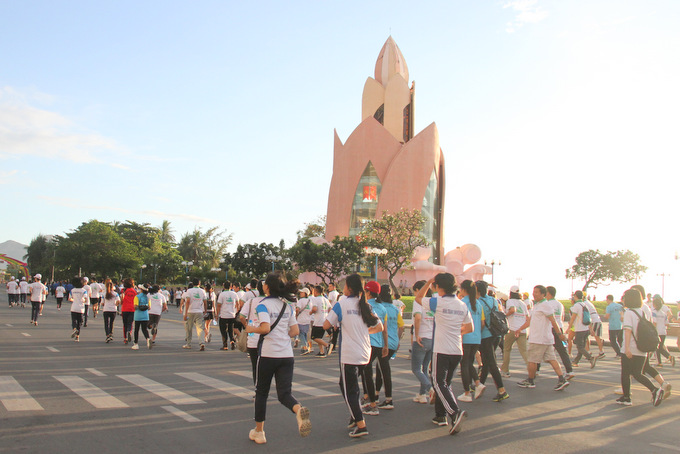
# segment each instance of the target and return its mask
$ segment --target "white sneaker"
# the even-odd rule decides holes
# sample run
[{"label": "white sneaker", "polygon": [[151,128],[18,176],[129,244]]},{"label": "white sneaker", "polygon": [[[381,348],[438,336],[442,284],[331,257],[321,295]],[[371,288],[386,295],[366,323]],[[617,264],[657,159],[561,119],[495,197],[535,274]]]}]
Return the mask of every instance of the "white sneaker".
[{"label": "white sneaker", "polygon": [[478,399],[483,393],[486,387],[484,384],[480,383],[481,384],[477,386],[475,390],[474,397],[474,399]]},{"label": "white sneaker", "polygon": [[146,340],[148,349],[151,349],[152,347],[152,342],[150,338],[149,338]]},{"label": "white sneaker", "polygon": [[624,394],[623,391],[622,387],[617,388],[614,392],[614,393],[618,395],[622,395]]},{"label": "white sneaker", "polygon": [[254,441],[259,444],[263,444],[266,443],[265,431],[258,432],[256,429],[251,429],[250,433],[249,431],[249,436],[250,440]]},{"label": "white sneaker", "polygon": [[139,350],[139,348],[138,344],[135,343],[131,348],[133,350]]},{"label": "white sneaker", "polygon": [[416,394],[416,396],[412,399],[414,403],[427,404],[428,402],[428,396],[424,394]]},{"label": "white sneaker", "polygon": [[459,401],[464,402],[472,402],[473,399],[471,395],[464,393],[457,397],[458,402]]}]

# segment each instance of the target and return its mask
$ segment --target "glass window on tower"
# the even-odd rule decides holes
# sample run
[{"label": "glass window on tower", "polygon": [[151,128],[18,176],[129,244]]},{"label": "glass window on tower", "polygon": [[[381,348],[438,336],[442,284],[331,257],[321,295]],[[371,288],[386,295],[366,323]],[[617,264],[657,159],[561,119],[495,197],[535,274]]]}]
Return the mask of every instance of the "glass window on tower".
[{"label": "glass window on tower", "polygon": [[381,183],[378,177],[375,169],[371,162],[369,161],[359,181],[355,194],[352,206],[349,235],[352,237],[356,236],[362,229],[365,223],[375,218],[381,189]]},{"label": "glass window on tower", "polygon": [[439,227],[438,223],[439,219],[440,203],[438,195],[438,187],[436,174],[433,169],[423,200],[422,209],[422,214],[425,220],[423,230],[423,234],[431,244],[432,253],[430,259],[431,262],[435,260],[438,248],[439,240]]}]

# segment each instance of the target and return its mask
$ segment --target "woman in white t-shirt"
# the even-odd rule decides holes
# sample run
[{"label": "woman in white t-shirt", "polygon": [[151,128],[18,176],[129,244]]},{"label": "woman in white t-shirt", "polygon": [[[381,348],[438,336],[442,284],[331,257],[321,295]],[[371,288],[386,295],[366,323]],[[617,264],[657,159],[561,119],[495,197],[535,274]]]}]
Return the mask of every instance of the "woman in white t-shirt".
[{"label": "woman in white t-shirt", "polygon": [[369,434],[363,416],[360,401],[359,375],[361,371],[369,362],[372,351],[369,334],[380,333],[383,329],[383,325],[372,309],[366,299],[363,280],[358,274],[353,274],[347,277],[343,293],[346,298],[342,298],[333,306],[324,323],[323,328],[328,329],[339,324],[340,330],[339,336],[340,384],[342,394],[350,411],[350,419],[348,427],[354,429],[348,436],[355,438]]},{"label": "woman in white t-shirt", "polygon": [[155,340],[158,332],[158,327],[162,313],[167,311],[167,297],[160,291],[160,287],[158,285],[154,284],[150,289],[148,297],[149,303],[149,321],[148,328],[151,334],[151,344],[155,344]]},{"label": "woman in white t-shirt", "polygon": [[637,347],[636,336],[639,320],[643,317],[650,321],[651,317],[651,312],[647,306],[642,303],[642,296],[637,289],[629,289],[624,294],[623,303],[626,310],[624,314],[623,324],[624,336],[624,343],[623,347],[624,353],[621,358],[621,382],[623,395],[615,401],[619,404],[628,406],[632,405],[630,393],[631,384],[630,377],[631,375],[640,383],[649,389],[652,393],[652,401],[654,406],[658,406],[662,402],[664,391],[660,388],[655,387],[651,381],[643,373],[647,359],[647,354],[641,351]]},{"label": "woman in white t-shirt", "polygon": [[663,298],[657,294],[653,296],[653,304],[652,319],[657,329],[659,335],[660,341],[656,354],[657,360],[657,367],[662,367],[661,355],[670,360],[671,366],[675,366],[675,357],[671,355],[665,345],[665,341],[667,334],[667,325],[671,320],[672,313],[669,307],[665,305]]},{"label": "woman in white t-shirt", "polygon": [[295,414],[300,435],[306,438],[311,432],[311,422],[309,418],[309,410],[298,402],[292,394],[292,385],[294,366],[294,356],[290,339],[299,333],[294,311],[285,299],[290,295],[295,295],[298,287],[298,281],[287,283],[282,273],[277,272],[269,274],[262,287],[266,297],[260,301],[256,308],[259,326],[246,325],[246,332],[260,334],[258,345],[259,353],[257,367],[255,409],[256,428],[250,431],[249,438],[259,444],[266,443],[265,433],[263,428],[266,415],[266,406],[272,379],[276,376],[276,385],[278,400]]},{"label": "woman in white t-shirt", "polygon": [[107,279],[105,282],[105,291],[103,301],[103,306],[102,310],[104,319],[104,325],[107,344],[113,340],[113,328],[118,309],[121,303],[118,293],[114,291],[114,286],[111,280]]},{"label": "woman in white t-shirt", "polygon": [[[263,295],[264,291],[262,287],[263,281],[257,282],[257,294],[251,290],[247,293],[254,296],[250,298],[244,297],[245,299],[241,308],[239,314],[243,326],[250,326],[259,327],[259,322],[256,311],[256,307],[264,297],[258,295]],[[251,361],[253,381],[254,385],[256,382],[257,362],[259,354],[258,350],[259,334],[254,331],[248,332],[246,345],[248,354]]]},{"label": "woman in white t-shirt", "polygon": [[216,303],[216,295],[213,289],[211,284],[207,283],[205,286],[205,290],[207,298],[207,310],[204,315],[205,331],[206,342],[210,343],[211,337],[210,331],[212,320],[213,322]]}]

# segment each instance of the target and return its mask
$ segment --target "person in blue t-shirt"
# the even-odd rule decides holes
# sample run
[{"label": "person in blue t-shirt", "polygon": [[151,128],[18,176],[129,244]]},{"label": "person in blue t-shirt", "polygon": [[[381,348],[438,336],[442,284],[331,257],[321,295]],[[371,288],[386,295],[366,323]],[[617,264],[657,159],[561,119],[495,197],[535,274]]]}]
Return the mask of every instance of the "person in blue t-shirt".
[{"label": "person in blue t-shirt", "polygon": [[[461,371],[462,381],[465,392],[458,397],[458,400],[465,402],[472,402],[473,396],[476,398],[480,397],[486,386],[481,384],[477,371],[474,366],[474,361],[480,346],[482,337],[482,315],[483,311],[481,301],[477,301],[477,290],[474,282],[470,280],[466,280],[461,283],[460,291],[461,301],[466,304],[473,321],[473,331],[462,336],[463,349],[463,355],[461,365]],[[476,394],[471,385],[474,380],[476,390]]]},{"label": "person in blue t-shirt", "polygon": [[[381,358],[388,355],[388,337],[385,323],[382,331],[370,335],[371,351],[370,361],[365,366],[362,371],[362,382],[364,394],[364,401],[365,405],[362,409],[363,413],[369,415],[379,415],[379,410],[377,404],[378,397],[375,388],[375,383],[373,379],[373,361],[377,358]],[[380,284],[375,281],[370,281],[366,283],[364,288],[368,302],[376,316],[383,322],[386,318],[385,306],[379,303],[378,299],[380,291]]]},{"label": "person in blue t-shirt", "polygon": [[399,345],[399,340],[403,331],[404,323],[400,311],[392,302],[391,290],[389,285],[383,284],[378,299],[385,311],[385,318],[381,320],[387,328],[387,355],[384,355],[384,346],[382,355],[378,356],[378,360],[375,384],[376,394],[378,396],[384,380],[385,388],[385,400],[378,405],[378,409],[393,409],[391,371],[390,360],[398,349]]},{"label": "person in blue t-shirt", "polygon": [[623,330],[622,325],[624,309],[622,305],[614,301],[613,295],[607,295],[606,299],[608,304],[606,308],[606,314],[603,316],[609,321],[609,339],[611,347],[614,349],[617,357],[621,357],[621,348],[623,341]]}]

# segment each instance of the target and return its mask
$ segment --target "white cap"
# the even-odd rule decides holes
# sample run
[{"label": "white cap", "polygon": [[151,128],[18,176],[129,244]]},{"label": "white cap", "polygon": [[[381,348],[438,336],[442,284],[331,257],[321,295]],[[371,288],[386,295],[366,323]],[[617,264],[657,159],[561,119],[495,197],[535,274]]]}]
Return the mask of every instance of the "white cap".
[{"label": "white cap", "polygon": [[310,290],[306,287],[304,287],[299,290],[299,293],[306,293],[308,295],[310,294]]},{"label": "white cap", "polygon": [[42,278],[42,275],[38,273],[38,275],[37,273],[34,277],[39,280]]},{"label": "white cap", "polygon": [[21,280],[24,281],[26,280],[26,277],[24,276],[22,276]]},{"label": "white cap", "polygon": [[514,285],[510,287],[509,291],[512,293],[520,293],[520,290],[518,286],[516,285]]},{"label": "white cap", "polygon": [[89,282],[89,278],[87,277],[83,277],[83,281],[86,283]]}]

